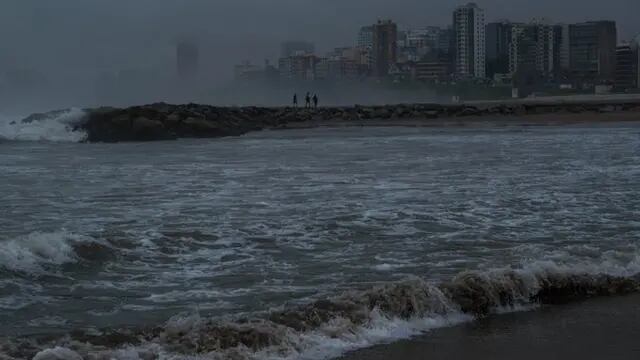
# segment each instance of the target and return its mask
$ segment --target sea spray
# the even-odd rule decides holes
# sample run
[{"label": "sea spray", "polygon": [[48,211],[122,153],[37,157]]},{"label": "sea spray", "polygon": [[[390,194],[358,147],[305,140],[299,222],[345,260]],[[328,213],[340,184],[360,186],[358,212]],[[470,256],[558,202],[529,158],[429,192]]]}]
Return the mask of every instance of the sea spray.
[{"label": "sea spray", "polygon": [[51,232],[34,232],[6,241],[0,242],[0,270],[8,271],[25,274],[32,276],[38,276],[43,274],[52,275],[58,271],[58,266],[77,262],[79,258],[84,256],[95,257],[95,251],[97,247],[106,249],[107,245],[100,241],[93,238],[72,233],[65,230]]},{"label": "sea spray", "polygon": [[56,111],[44,114],[35,114],[25,118],[0,116],[0,140],[17,141],[41,141],[64,142],[81,142],[87,139],[87,133],[77,127],[85,120],[85,112],[77,108],[71,108],[71,109]]}]

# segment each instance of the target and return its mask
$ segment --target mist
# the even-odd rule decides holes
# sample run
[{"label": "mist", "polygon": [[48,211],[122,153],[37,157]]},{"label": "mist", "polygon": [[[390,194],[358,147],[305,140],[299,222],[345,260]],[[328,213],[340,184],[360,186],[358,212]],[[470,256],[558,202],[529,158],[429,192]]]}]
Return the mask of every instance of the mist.
[{"label": "mist", "polygon": [[[303,91],[307,89],[286,88],[276,94],[258,86],[252,89],[232,86],[233,66],[243,61],[261,64],[266,58],[276,63],[281,41],[300,39],[314,42],[319,53],[341,46],[354,45],[359,27],[375,22],[379,18],[391,18],[404,28],[432,25],[445,26],[450,23],[453,8],[463,2],[446,1],[402,0],[391,2],[380,0],[181,0],[113,0],[109,1],[89,0],[5,0],[0,5],[0,112],[23,112],[73,106],[123,105],[161,101],[176,102],[196,101],[217,104],[253,103],[273,105],[288,103],[292,90]],[[617,20],[620,40],[631,39],[640,29],[636,17],[640,10],[640,2],[633,0],[611,0],[606,2],[593,0],[541,0],[534,3],[526,0],[488,0],[476,2],[486,10],[488,21],[506,18],[516,21],[527,21],[534,17],[544,17],[554,22],[573,22],[597,19]],[[185,38],[200,48],[198,78],[188,83],[181,82],[176,75],[175,45]],[[405,95],[378,92],[363,85],[322,97],[333,102],[362,102],[368,98],[381,101],[403,100]],[[428,93],[420,93],[419,99],[428,98]]]}]

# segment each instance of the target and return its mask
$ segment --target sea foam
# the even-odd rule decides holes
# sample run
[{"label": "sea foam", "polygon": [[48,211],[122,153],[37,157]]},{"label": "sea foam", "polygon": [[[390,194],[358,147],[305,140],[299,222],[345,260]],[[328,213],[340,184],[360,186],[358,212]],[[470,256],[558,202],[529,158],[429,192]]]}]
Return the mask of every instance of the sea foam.
[{"label": "sea foam", "polygon": [[[640,291],[640,277],[636,275],[630,277],[578,272],[537,264],[529,268],[492,270],[487,272],[462,272],[450,281],[438,283],[417,278],[380,285],[366,290],[355,290],[297,307],[275,310],[257,317],[238,319],[205,318],[198,315],[177,315],[162,326],[149,329],[114,329],[83,334],[77,333],[60,341],[41,345],[54,353],[62,347],[75,352],[86,358],[133,359],[220,359],[323,360],[337,357],[346,352],[373,345],[412,337],[432,330],[507,312],[528,311],[540,304],[555,304],[601,296],[621,295]],[[39,354],[51,354],[43,350]]]},{"label": "sea foam", "polygon": [[18,117],[9,117],[0,115],[0,140],[19,141],[41,141],[64,142],[80,142],[86,140],[87,136],[86,132],[76,128],[84,120],[85,112],[77,107],[65,110],[52,112],[45,114],[32,115],[31,120],[24,120]]},{"label": "sea foam", "polygon": [[74,246],[79,244],[96,242],[95,239],[61,230],[54,232],[34,232],[6,241],[0,241],[0,269],[4,268],[5,270],[33,275],[39,275],[45,273],[47,270],[60,265],[77,262],[78,258]]}]

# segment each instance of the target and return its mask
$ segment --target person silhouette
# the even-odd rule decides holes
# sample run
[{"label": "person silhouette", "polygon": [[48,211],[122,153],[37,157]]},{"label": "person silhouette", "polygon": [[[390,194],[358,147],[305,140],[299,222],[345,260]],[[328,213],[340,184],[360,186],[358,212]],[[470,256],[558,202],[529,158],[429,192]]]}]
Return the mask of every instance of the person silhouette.
[{"label": "person silhouette", "polygon": [[316,108],[317,110],[318,104],[318,99],[319,101],[317,94],[314,94],[313,98],[314,108]]},{"label": "person silhouette", "polygon": [[311,108],[311,97],[309,92],[307,92],[305,99],[305,107],[307,108]]},{"label": "person silhouette", "polygon": [[293,104],[294,108],[297,108],[298,102],[297,94],[294,93],[293,98]]}]

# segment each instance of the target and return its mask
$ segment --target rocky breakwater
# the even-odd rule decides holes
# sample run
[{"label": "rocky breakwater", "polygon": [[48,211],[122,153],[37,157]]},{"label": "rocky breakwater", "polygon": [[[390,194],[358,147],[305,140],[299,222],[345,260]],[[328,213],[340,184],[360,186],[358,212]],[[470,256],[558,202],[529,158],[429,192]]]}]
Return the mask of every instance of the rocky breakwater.
[{"label": "rocky breakwater", "polygon": [[[564,103],[519,103],[456,105],[426,104],[408,104],[377,106],[327,107],[316,109],[297,109],[289,107],[219,107],[195,104],[173,105],[162,103],[124,108],[107,108],[85,109],[83,118],[70,125],[73,131],[85,131],[87,142],[111,142],[167,140],[181,138],[210,138],[241,135],[253,131],[273,129],[325,126],[366,125],[370,123],[380,126],[380,120],[390,126],[396,124],[400,125],[409,120],[418,126],[457,124],[481,121],[505,121],[530,115],[557,114],[598,114],[632,112],[640,112],[640,102],[635,101],[614,102]],[[54,115],[60,111],[46,114],[35,114],[21,121],[26,122],[40,121]]]}]

